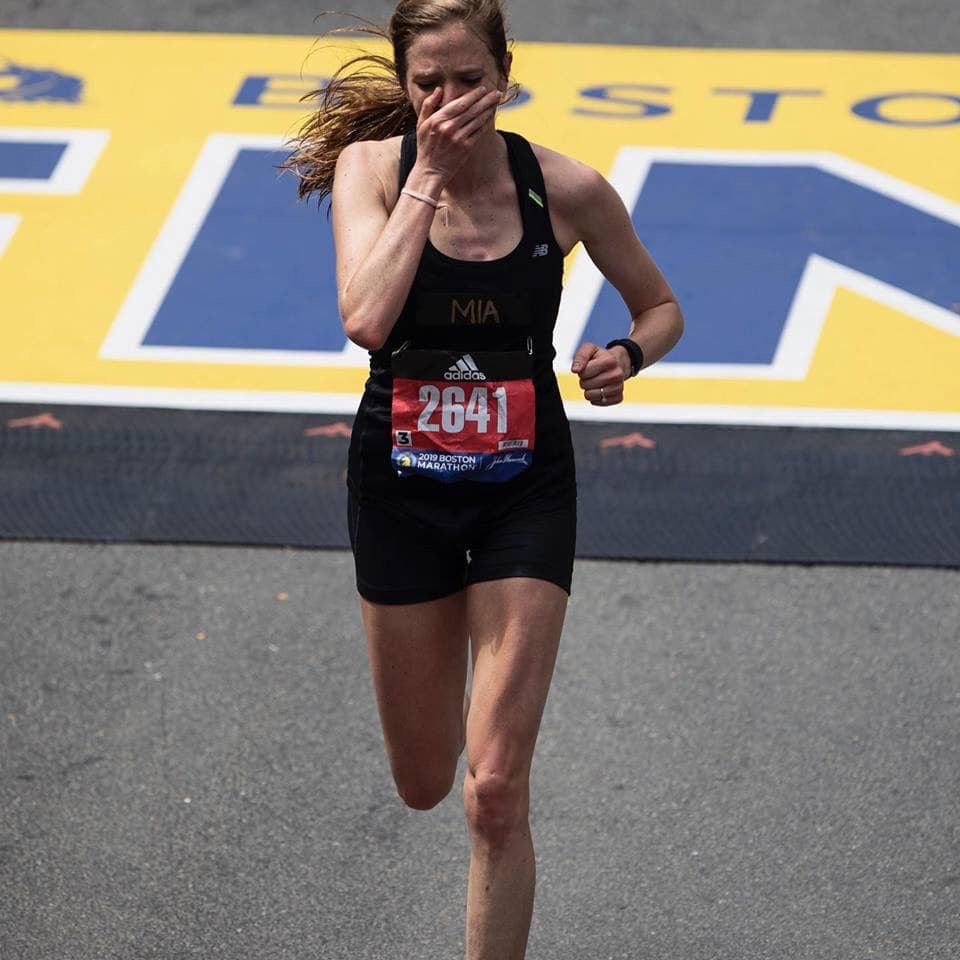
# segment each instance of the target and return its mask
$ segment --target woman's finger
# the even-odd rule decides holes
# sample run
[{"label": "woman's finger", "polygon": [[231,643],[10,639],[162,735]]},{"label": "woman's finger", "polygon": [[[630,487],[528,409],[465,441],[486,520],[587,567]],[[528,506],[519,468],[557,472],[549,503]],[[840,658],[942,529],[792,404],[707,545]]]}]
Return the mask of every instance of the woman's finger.
[{"label": "woman's finger", "polygon": [[590,389],[616,382],[622,382],[623,378],[622,369],[612,353],[603,348],[597,348],[595,353],[589,357],[578,372],[581,389]]},{"label": "woman's finger", "polygon": [[445,105],[433,115],[432,127],[443,131],[448,135],[454,135],[460,131],[462,127],[479,117],[486,117],[497,104],[499,100],[491,97],[489,93],[476,99],[471,98],[471,101],[464,106],[463,102],[466,97],[473,95],[477,91],[472,92]]},{"label": "woman's finger", "polygon": [[436,87],[421,103],[420,112],[418,118],[418,123],[422,124],[438,111],[438,107],[442,98],[442,91],[440,87]]},{"label": "woman's finger", "polygon": [[620,403],[623,399],[623,386],[611,385],[592,388],[584,391],[584,396],[592,405],[599,406],[608,406]]},{"label": "woman's finger", "polygon": [[465,140],[468,140],[481,130],[483,129],[495,112],[493,109],[489,109],[463,124],[456,133]]},{"label": "woman's finger", "polygon": [[481,85],[456,98],[445,104],[438,114],[443,114],[443,119],[452,120],[467,114],[472,110],[481,110],[485,108],[484,101],[497,91],[491,91],[486,87]]}]

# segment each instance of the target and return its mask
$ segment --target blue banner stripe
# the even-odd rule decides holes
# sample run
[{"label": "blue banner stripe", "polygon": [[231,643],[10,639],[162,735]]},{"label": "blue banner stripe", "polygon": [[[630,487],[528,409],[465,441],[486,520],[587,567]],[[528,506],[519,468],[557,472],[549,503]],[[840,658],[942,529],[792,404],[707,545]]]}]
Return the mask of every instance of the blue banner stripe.
[{"label": "blue banner stripe", "polygon": [[[806,166],[709,165],[656,162],[651,168],[633,213],[634,226],[675,290],[687,322],[684,337],[666,362],[767,364],[772,361],[808,257],[815,253],[946,308],[959,299],[956,264],[960,264],[960,227],[829,172]],[[613,288],[605,282],[592,311],[585,337],[599,344],[622,334],[626,309]]]},{"label": "blue banner stripe", "polygon": [[67,143],[52,143],[9,141],[0,140],[0,179],[22,179],[42,181],[49,180],[66,150]]},{"label": "blue banner stripe", "polygon": [[143,342],[147,345],[220,348],[340,351],[345,343],[338,315],[332,235],[325,206],[297,201],[295,177],[277,170],[286,154],[272,149],[241,148]]}]

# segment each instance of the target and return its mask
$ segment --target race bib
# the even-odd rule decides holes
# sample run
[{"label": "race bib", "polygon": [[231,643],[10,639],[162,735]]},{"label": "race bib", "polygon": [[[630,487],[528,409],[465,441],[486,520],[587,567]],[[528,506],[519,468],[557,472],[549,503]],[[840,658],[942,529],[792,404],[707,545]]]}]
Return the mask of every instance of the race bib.
[{"label": "race bib", "polygon": [[392,462],[399,476],[428,476],[445,483],[468,480],[499,483],[511,479],[533,463],[536,407],[529,352],[468,352],[402,349],[393,355],[392,436]]}]

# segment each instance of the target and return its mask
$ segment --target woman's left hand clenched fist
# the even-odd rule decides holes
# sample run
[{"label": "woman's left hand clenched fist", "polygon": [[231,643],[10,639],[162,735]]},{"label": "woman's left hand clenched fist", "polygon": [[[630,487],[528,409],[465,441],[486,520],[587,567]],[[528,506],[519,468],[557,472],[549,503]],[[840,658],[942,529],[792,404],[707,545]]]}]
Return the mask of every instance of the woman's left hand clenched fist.
[{"label": "woman's left hand clenched fist", "polygon": [[[579,376],[579,384],[584,393],[585,399],[595,406],[609,406],[623,401],[623,386],[626,375],[617,353],[586,341],[578,349],[573,360],[571,371]],[[620,348],[614,348],[621,353],[626,353]]]}]

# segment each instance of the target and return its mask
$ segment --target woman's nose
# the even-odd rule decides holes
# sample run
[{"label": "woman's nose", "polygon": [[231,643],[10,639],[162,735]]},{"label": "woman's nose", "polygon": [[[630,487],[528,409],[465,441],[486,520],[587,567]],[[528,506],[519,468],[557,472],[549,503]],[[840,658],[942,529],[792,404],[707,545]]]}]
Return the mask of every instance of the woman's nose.
[{"label": "woman's nose", "polygon": [[442,102],[442,106],[458,98],[467,92],[467,87],[461,84],[451,82],[443,85]]}]

